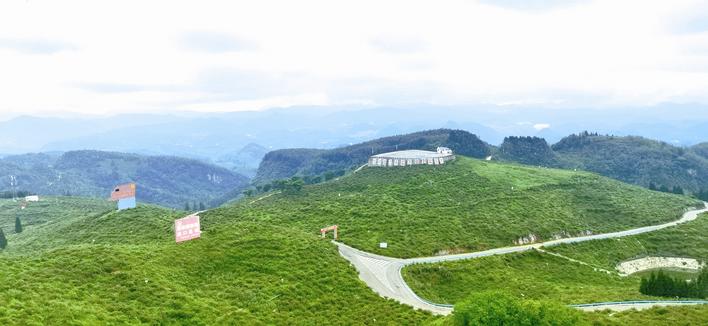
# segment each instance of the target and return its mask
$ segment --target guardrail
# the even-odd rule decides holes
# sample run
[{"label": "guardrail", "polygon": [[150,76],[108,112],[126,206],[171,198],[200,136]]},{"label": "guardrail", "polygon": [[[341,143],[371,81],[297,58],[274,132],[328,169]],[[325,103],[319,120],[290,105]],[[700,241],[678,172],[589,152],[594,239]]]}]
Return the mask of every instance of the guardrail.
[{"label": "guardrail", "polygon": [[658,301],[644,300],[642,301],[630,301],[610,302],[606,302],[583,304],[572,304],[567,306],[579,308],[584,307],[610,306],[611,305],[622,305],[645,304],[704,304],[708,304],[708,301],[702,300],[672,300]]},{"label": "guardrail", "polygon": [[[609,302],[605,302],[582,304],[571,304],[567,306],[575,308],[590,307],[610,306],[619,305],[649,304],[688,304],[692,305],[703,304],[708,304],[708,301],[704,300],[660,300],[656,301],[646,300],[639,301],[629,301]],[[420,301],[430,305],[435,306],[446,308],[454,308],[454,305],[450,304],[443,304],[431,302],[422,298],[414,294]]]}]

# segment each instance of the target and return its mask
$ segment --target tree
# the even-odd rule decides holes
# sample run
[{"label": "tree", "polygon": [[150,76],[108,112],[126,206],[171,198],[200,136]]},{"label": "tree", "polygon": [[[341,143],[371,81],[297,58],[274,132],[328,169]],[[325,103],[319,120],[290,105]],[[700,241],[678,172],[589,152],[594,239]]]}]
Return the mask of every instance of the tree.
[{"label": "tree", "polygon": [[670,189],[665,185],[663,185],[659,187],[658,190],[662,192],[669,193],[670,191]]},{"label": "tree", "polygon": [[684,193],[684,191],[682,187],[678,186],[674,186],[672,190],[672,193],[677,194],[683,195]]},{"label": "tree", "polygon": [[456,305],[453,314],[453,324],[462,326],[473,325],[556,325],[560,326],[567,325],[577,325],[581,319],[580,313],[576,310],[558,303],[553,302],[529,300],[523,301],[508,294],[497,292],[483,292],[474,294]]},{"label": "tree", "polygon": [[201,202],[199,204],[199,209],[200,211],[204,211],[206,209],[205,205]]},{"label": "tree", "polygon": [[656,185],[652,182],[650,182],[649,185],[649,189],[654,191],[658,190],[657,189]]},{"label": "tree", "polygon": [[15,233],[20,233],[24,230],[23,229],[19,215],[16,215],[15,224]]},{"label": "tree", "polygon": [[190,205],[188,201],[186,204],[185,202],[185,206],[184,210],[187,211],[191,211]]},{"label": "tree", "polygon": [[640,285],[640,293],[648,295],[671,297],[698,298],[705,298],[708,294],[708,268],[703,267],[697,278],[689,281],[682,279],[675,279],[664,273],[661,270],[657,273],[653,273],[647,278],[642,278]]},{"label": "tree", "polygon": [[5,249],[7,245],[7,240],[5,236],[4,232],[2,228],[0,228],[0,249]]}]

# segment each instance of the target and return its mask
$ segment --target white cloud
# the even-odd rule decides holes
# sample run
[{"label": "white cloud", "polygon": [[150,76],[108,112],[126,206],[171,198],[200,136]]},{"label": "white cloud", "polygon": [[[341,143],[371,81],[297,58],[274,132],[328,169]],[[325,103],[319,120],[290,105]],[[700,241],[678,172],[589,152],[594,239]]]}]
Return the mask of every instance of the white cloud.
[{"label": "white cloud", "polygon": [[533,127],[535,130],[539,131],[550,128],[551,126],[550,124],[544,123],[536,123],[538,124],[534,124]]},{"label": "white cloud", "polygon": [[33,0],[0,2],[0,112],[111,112],[176,110],[221,110],[309,104],[368,103],[372,104],[429,103],[463,105],[483,102],[504,105],[592,106],[603,107],[653,104],[670,101],[708,103],[708,37],[698,14],[706,6],[694,1],[607,1],[540,2],[404,1],[232,1],[179,2],[166,0],[144,1]]}]

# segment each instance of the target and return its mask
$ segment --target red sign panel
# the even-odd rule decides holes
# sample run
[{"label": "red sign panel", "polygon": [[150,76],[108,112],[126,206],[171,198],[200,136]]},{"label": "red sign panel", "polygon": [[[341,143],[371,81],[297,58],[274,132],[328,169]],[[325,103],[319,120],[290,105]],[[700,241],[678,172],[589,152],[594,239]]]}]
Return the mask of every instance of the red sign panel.
[{"label": "red sign panel", "polygon": [[175,238],[176,242],[180,242],[189,240],[200,237],[200,220],[198,215],[191,215],[184,218],[175,221]]},{"label": "red sign panel", "polygon": [[134,183],[126,183],[128,184],[123,184],[115,187],[111,194],[111,200],[116,201],[122,199],[128,198],[135,197],[136,191],[136,184]]}]

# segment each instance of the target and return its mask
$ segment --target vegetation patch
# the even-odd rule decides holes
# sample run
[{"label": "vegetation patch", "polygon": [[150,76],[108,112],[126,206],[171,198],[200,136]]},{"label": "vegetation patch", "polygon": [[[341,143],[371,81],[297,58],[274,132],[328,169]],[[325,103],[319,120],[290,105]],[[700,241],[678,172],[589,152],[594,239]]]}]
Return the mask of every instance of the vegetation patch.
[{"label": "vegetation patch", "polygon": [[[175,324],[208,325],[222,324],[243,325],[400,324],[415,325],[435,319],[431,315],[380,297],[359,280],[357,272],[338,253],[336,247],[313,234],[294,228],[255,221],[238,221],[205,215],[202,219],[202,238],[179,244],[174,243],[173,219],[185,213],[151,206],[118,212],[93,212],[57,217],[37,212],[35,220],[44,219],[45,223],[26,228],[21,234],[10,236],[8,249],[0,252],[0,325],[82,324]],[[51,211],[77,204],[74,199],[60,198]]]},{"label": "vegetation patch", "polygon": [[534,251],[520,253],[493,256],[461,261],[413,265],[403,269],[403,277],[416,294],[432,302],[456,304],[471,294],[494,290],[504,291],[519,298],[545,300],[554,300],[567,304],[574,304],[613,301],[642,300],[656,298],[639,293],[640,277],[625,277],[596,270],[592,267],[572,262],[562,258]]},{"label": "vegetation patch", "polygon": [[[236,219],[263,221],[279,225],[293,225],[313,234],[323,226],[337,224],[340,228],[340,240],[357,248],[389,256],[404,257],[428,256],[448,252],[472,251],[514,245],[516,240],[530,235],[539,240],[589,233],[602,233],[661,223],[678,219],[686,207],[698,205],[698,201],[687,197],[650,191],[639,187],[631,186],[590,173],[540,168],[484,161],[458,156],[457,160],[443,166],[410,166],[399,168],[366,168],[353,175],[321,184],[305,186],[300,190],[274,195],[256,202],[246,199],[230,207],[219,209],[209,213]],[[379,242],[388,242],[388,249],[379,248]]]},{"label": "vegetation patch", "polygon": [[708,261],[708,218],[708,214],[703,213],[695,220],[672,227],[652,232],[615,239],[596,240],[572,244],[565,244],[546,248],[546,250],[554,252],[579,260],[609,269],[614,269],[620,262],[648,256],[673,257],[691,257],[703,262]]}]

